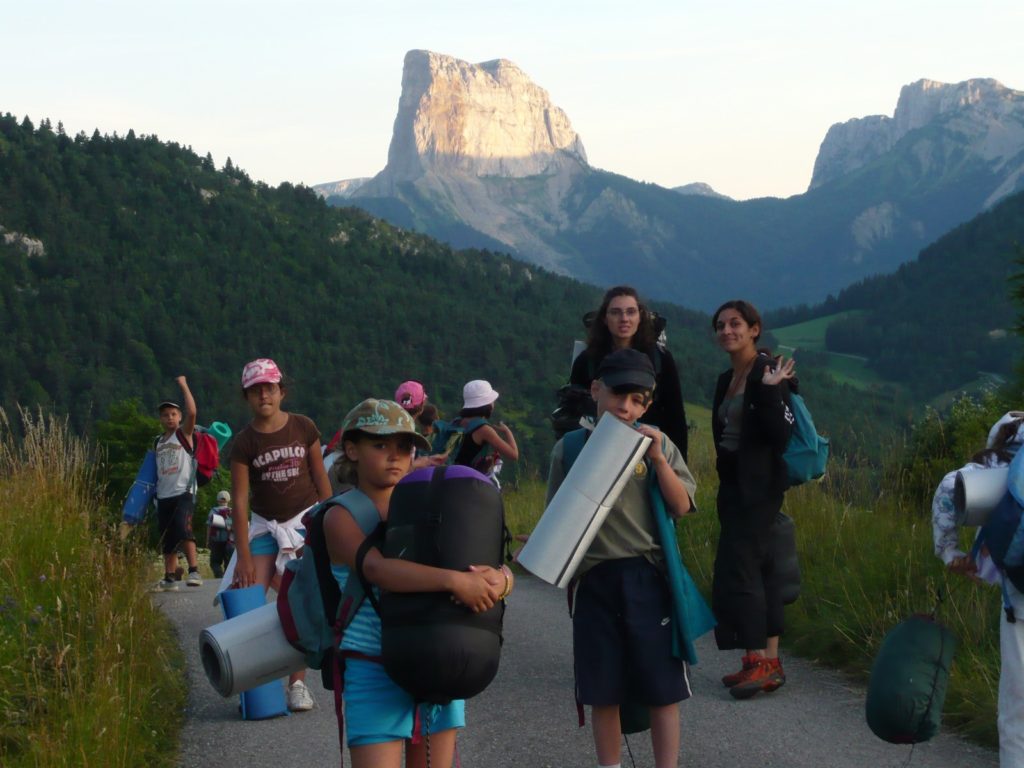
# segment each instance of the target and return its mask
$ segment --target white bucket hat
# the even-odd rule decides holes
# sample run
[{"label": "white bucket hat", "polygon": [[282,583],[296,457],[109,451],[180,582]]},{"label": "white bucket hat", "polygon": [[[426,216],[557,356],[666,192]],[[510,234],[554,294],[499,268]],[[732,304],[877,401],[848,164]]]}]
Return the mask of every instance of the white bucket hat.
[{"label": "white bucket hat", "polygon": [[230,494],[227,490],[222,490],[218,492],[216,497],[218,502],[225,502],[230,501]]},{"label": "white bucket hat", "polygon": [[488,381],[484,380],[473,380],[464,385],[463,389],[464,409],[468,409],[479,408],[493,403],[498,398],[499,393],[493,389]]}]

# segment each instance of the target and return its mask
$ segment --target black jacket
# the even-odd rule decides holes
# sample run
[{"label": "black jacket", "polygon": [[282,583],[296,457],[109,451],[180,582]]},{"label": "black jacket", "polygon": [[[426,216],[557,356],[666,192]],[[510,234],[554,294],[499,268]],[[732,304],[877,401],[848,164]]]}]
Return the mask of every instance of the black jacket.
[{"label": "black jacket", "polygon": [[[662,345],[656,345],[646,352],[651,359],[656,372],[656,384],[652,403],[641,421],[658,428],[674,443],[686,462],[688,455],[688,428],[677,366],[670,352]],[[588,349],[574,360],[570,377],[570,384],[589,389],[602,359],[593,360]],[[590,401],[589,415],[595,415],[595,405]]]},{"label": "black jacket", "polygon": [[[783,456],[792,432],[794,419],[790,406],[790,391],[796,391],[795,378],[784,384],[772,386],[765,385],[761,382],[765,366],[774,363],[768,355],[759,354],[748,376],[743,397],[743,413],[738,454],[737,479],[745,502],[754,503],[780,495],[787,489],[787,472]],[[712,407],[712,429],[716,452],[720,460],[722,451],[720,445],[723,429],[718,417],[719,408],[724,400],[734,371],[730,369],[719,375]]]}]

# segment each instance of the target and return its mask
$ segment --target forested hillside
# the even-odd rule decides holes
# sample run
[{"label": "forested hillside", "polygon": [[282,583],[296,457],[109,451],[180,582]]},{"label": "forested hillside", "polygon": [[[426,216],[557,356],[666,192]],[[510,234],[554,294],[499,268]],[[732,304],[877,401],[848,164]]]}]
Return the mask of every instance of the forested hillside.
[{"label": "forested hillside", "polygon": [[873,277],[855,284],[820,305],[772,313],[776,326],[858,309],[829,323],[825,337],[829,351],[866,356],[871,367],[888,380],[907,384],[918,396],[927,397],[965,384],[983,371],[1009,377],[1021,355],[1020,337],[1014,333],[1018,309],[1012,298],[1013,277],[1024,269],[1024,193],[1020,193],[953,230],[921,252],[917,259],[900,267],[895,273]]},{"label": "forested hillside", "polygon": [[[114,402],[134,395],[149,403],[175,393],[172,376],[187,374],[197,395],[201,423],[220,418],[240,427],[246,416],[237,385],[242,364],[254,356],[273,356],[293,380],[290,407],[314,416],[323,431],[334,430],[349,407],[365,396],[390,394],[400,380],[423,379],[431,396],[448,413],[461,404],[461,385],[468,379],[485,376],[503,394],[498,408],[526,439],[529,456],[535,460],[550,442],[546,413],[554,406],[554,390],[567,379],[572,339],[582,334],[581,314],[598,303],[601,291],[483,251],[454,251],[425,237],[398,230],[359,211],[331,209],[306,188],[257,184],[229,163],[222,172],[190,149],[150,137],[67,136],[44,121],[37,129],[8,115],[0,120],[0,260],[0,325],[6,342],[0,346],[2,405],[44,405],[69,414],[75,428],[86,428]],[[686,392],[704,400],[717,359],[706,337],[704,316],[671,307],[660,308],[669,318],[670,342],[681,360]]]},{"label": "forested hillside", "polygon": [[[307,188],[256,184],[228,161],[222,171],[189,148],[148,136],[68,136],[45,121],[38,127],[8,115],[0,118],[0,311],[0,402],[8,410],[18,403],[68,413],[74,428],[85,431],[116,402],[134,396],[149,404],[176,393],[172,377],[187,374],[198,399],[200,424],[220,418],[238,428],[247,418],[238,383],[242,363],[256,356],[273,356],[292,379],[288,407],[313,416],[325,433],[334,431],[347,409],[364,396],[389,395],[404,378],[421,378],[431,396],[449,414],[461,404],[461,385],[470,378],[487,377],[502,394],[498,414],[514,426],[526,451],[526,471],[542,468],[552,440],[547,415],[554,406],[554,390],[567,379],[572,339],[582,337],[581,314],[596,306],[603,291],[485,251],[455,251],[426,237],[395,228],[354,209],[330,208]],[[707,315],[659,304],[668,321],[669,344],[679,363],[686,398],[708,403],[715,374],[728,363],[710,341]],[[906,415],[889,403],[853,397],[823,376],[808,394],[823,428],[838,436],[887,429]]]}]

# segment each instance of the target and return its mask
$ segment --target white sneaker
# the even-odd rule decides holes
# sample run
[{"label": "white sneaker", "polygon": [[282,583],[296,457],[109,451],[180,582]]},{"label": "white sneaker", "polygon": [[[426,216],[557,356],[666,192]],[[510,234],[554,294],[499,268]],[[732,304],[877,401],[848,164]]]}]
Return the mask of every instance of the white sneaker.
[{"label": "white sneaker", "polygon": [[187,586],[202,586],[203,580],[201,576],[198,571],[190,571],[187,578],[186,583]]},{"label": "white sneaker", "polygon": [[289,710],[294,711],[310,711],[314,706],[314,700],[309,690],[303,681],[297,680],[288,687],[287,696]]},{"label": "white sneaker", "polygon": [[163,578],[159,581],[155,587],[155,591],[178,591],[178,583],[172,579]]}]

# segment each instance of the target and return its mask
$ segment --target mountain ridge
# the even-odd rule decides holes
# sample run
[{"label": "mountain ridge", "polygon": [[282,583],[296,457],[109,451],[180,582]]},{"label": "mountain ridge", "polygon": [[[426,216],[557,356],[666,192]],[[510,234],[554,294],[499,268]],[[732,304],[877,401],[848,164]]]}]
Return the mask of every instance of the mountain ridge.
[{"label": "mountain ridge", "polygon": [[[561,142],[536,143],[547,131],[529,123],[539,114],[564,114],[510,62],[497,69],[516,75],[498,87],[490,70],[438,54],[409,53],[402,83],[417,82],[416,90],[402,96],[387,167],[371,181],[326,199],[334,205],[355,205],[403,226],[467,247],[499,249],[562,274],[601,285],[631,281],[651,296],[709,310],[727,295],[748,295],[765,308],[817,301],[868,275],[891,271],[948,230],[976,214],[995,198],[1024,187],[1024,131],[1019,168],[1008,149],[996,158],[996,142],[980,153],[963,143],[963,111],[944,109],[943,104],[957,101],[941,88],[920,86],[928,95],[917,102],[904,91],[897,122],[905,132],[893,142],[879,140],[868,122],[857,128],[880,148],[861,164],[831,178],[819,169],[818,183],[801,196],[740,201],[685,194],[587,166],[581,142],[566,119]],[[426,95],[431,105],[420,138],[435,135],[437,114],[486,114],[485,126],[470,131],[465,119],[456,120],[458,135],[484,135],[507,118],[519,133],[513,160],[529,159],[521,175],[494,175],[501,166],[492,143],[487,157],[451,157],[427,153],[415,162],[409,161],[408,125],[417,125],[414,108]],[[523,86],[544,97],[529,110],[504,115],[482,107],[509,102],[510,88]],[[967,103],[988,104],[998,83],[969,80]],[[501,91],[501,98],[472,105],[478,80],[486,83],[485,94]],[[835,156],[839,149],[838,128],[827,144]],[[1017,97],[1013,95],[1010,112],[1015,126]],[[932,111],[941,117],[917,126]],[[401,176],[393,171],[413,166],[415,171]],[[971,135],[989,136],[983,124]],[[449,76],[447,80],[424,85],[427,80]],[[440,144],[424,139],[423,146],[437,148]]]}]

